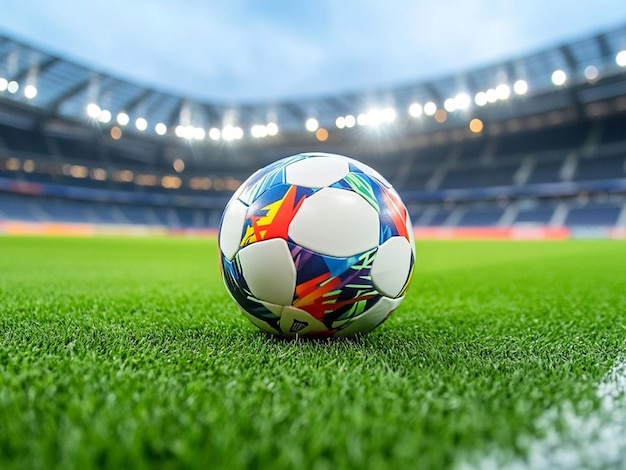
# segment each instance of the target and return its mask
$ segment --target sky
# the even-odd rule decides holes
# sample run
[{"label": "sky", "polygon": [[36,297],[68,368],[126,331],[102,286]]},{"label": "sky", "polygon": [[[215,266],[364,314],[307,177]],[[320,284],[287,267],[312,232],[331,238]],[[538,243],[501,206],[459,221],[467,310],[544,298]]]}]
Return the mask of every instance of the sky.
[{"label": "sky", "polygon": [[522,55],[626,24],[626,4],[621,0],[318,0],[89,0],[5,0],[0,10],[0,34],[4,34],[81,64],[124,79],[191,98],[222,102],[264,102],[360,91],[436,78]]}]

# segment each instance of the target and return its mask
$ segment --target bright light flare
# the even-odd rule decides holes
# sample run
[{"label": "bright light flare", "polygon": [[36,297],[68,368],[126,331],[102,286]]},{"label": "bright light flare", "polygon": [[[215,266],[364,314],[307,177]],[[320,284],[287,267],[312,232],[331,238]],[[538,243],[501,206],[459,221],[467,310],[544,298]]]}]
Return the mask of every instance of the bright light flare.
[{"label": "bright light flare", "polygon": [[102,123],[109,123],[112,117],[110,110],[102,109],[99,114],[98,116],[98,120]]},{"label": "bright light flare", "polygon": [[487,94],[482,91],[475,94],[474,100],[476,104],[476,105],[481,107],[486,105],[488,101],[487,98]]},{"label": "bright light flare", "polygon": [[423,108],[424,113],[428,116],[432,116],[436,113],[437,109],[437,107],[435,103],[431,101],[425,104]]},{"label": "bright light flare", "polygon": [[167,127],[164,123],[160,122],[155,125],[155,132],[156,134],[161,136],[165,135],[167,131]]},{"label": "bright light flare", "polygon": [[144,131],[147,129],[148,125],[148,123],[146,119],[141,117],[139,118],[137,118],[135,122],[135,127],[140,131]]},{"label": "bright light flare", "polygon": [[33,85],[27,85],[24,90],[24,96],[28,99],[33,99],[37,96],[38,92],[37,88]]},{"label": "bright light flare", "polygon": [[564,70],[559,69],[557,70],[556,70],[552,73],[551,78],[552,83],[556,86],[560,86],[564,85],[567,80],[567,76]]},{"label": "bright light flare", "polygon": [[2,77],[0,77],[0,92],[3,92],[7,90],[8,86],[8,82],[6,78]]},{"label": "bright light flare", "polygon": [[319,123],[317,119],[313,118],[308,118],[305,124],[306,129],[310,132],[315,132],[319,127]]},{"label": "bright light flare", "polygon": [[416,118],[421,116],[423,112],[423,109],[420,103],[414,102],[409,107],[409,115],[412,117]]},{"label": "bright light flare", "polygon": [[118,124],[122,126],[127,126],[130,121],[129,115],[128,114],[124,112],[120,112],[117,116],[116,119]]},{"label": "bright light flare", "polygon": [[212,128],[211,128],[209,132],[209,138],[214,141],[216,141],[220,140],[221,136],[221,132],[219,128],[214,128],[216,127]]},{"label": "bright light flare", "polygon": [[19,90],[19,86],[18,82],[14,81],[10,81],[9,83],[8,81],[7,90],[8,92],[14,94]]},{"label": "bright light flare", "polygon": [[509,86],[505,84],[500,84],[495,88],[496,95],[499,100],[506,100],[510,97],[511,91]]},{"label": "bright light flare", "polygon": [[267,133],[268,136],[273,137],[277,135],[279,131],[278,125],[274,122],[270,122],[265,126]]},{"label": "bright light flare", "polygon": [[621,67],[626,67],[626,50],[622,50],[616,54],[615,60],[617,65]]},{"label": "bright light flare", "polygon": [[517,95],[524,95],[527,93],[528,89],[528,83],[524,80],[520,79],[515,82],[513,86],[514,93]]},{"label": "bright light flare", "polygon": [[100,116],[101,109],[97,104],[93,103],[89,103],[86,108],[86,112],[89,118],[96,119]]}]

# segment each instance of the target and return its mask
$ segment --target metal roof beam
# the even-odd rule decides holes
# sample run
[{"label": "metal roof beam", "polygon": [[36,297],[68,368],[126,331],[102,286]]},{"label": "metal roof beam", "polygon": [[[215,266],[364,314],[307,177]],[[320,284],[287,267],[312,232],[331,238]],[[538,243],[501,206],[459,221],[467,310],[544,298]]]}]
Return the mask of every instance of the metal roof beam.
[{"label": "metal roof beam", "polygon": [[60,59],[56,57],[52,57],[47,60],[41,63],[34,66],[27,67],[17,72],[11,79],[19,82],[20,81],[27,77],[30,71],[34,67],[37,69],[38,75],[44,72],[52,66],[60,61]]},{"label": "metal roof beam", "polygon": [[59,109],[63,102],[72,97],[78,94],[86,88],[88,87],[92,80],[92,77],[88,77],[81,81],[61,94],[50,103],[48,108],[51,113],[57,113]]},{"label": "metal roof beam", "polygon": [[132,99],[126,103],[119,108],[129,112],[136,107],[143,101],[153,93],[153,91],[149,89],[144,90]]}]

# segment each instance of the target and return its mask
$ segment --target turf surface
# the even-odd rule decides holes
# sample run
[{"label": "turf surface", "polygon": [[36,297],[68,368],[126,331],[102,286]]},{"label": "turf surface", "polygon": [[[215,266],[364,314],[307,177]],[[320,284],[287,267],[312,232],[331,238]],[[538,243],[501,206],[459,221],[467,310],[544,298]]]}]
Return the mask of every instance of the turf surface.
[{"label": "turf surface", "polygon": [[623,350],[626,336],[626,243],[605,241],[505,243],[477,242],[419,242],[416,274],[403,305],[389,321],[365,338],[317,342],[276,340],[259,332],[235,309],[220,281],[214,239],[7,238],[0,238],[0,468],[142,468],[167,467],[248,468],[450,468],[496,448],[511,456],[524,454],[522,437],[542,434],[535,424],[546,409],[569,401],[583,413],[593,413],[595,386]]}]

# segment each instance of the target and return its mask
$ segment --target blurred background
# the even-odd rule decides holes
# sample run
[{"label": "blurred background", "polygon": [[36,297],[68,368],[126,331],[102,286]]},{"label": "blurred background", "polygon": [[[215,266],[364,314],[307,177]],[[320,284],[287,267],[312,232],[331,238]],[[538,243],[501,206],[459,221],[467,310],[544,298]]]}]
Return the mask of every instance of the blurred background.
[{"label": "blurred background", "polygon": [[626,10],[621,1],[568,2],[458,1],[271,2],[137,1],[78,2],[42,0],[5,5],[0,20],[0,234],[215,234],[224,205],[241,182],[259,168],[283,156],[310,151],[341,153],[371,164],[391,181],[409,207],[417,238],[515,238],[626,237]]}]

